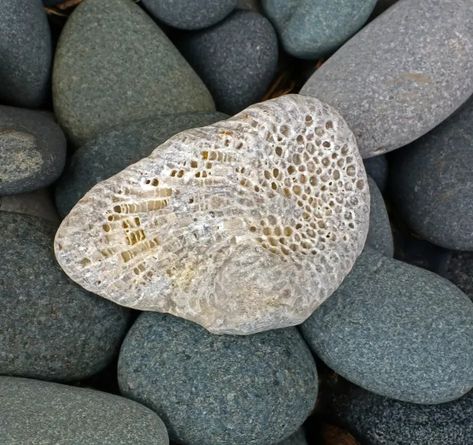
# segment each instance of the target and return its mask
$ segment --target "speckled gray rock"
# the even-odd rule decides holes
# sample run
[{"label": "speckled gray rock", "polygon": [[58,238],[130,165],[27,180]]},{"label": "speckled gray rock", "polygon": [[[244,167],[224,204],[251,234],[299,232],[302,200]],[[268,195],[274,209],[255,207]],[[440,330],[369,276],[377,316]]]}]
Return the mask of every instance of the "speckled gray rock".
[{"label": "speckled gray rock", "polygon": [[48,91],[52,56],[51,37],[47,17],[40,0],[2,0],[0,10],[0,52],[1,56],[0,73],[0,103],[33,108],[40,106],[46,98]]},{"label": "speckled gray rock", "polygon": [[147,14],[131,0],[85,0],[77,7],[69,18],[61,34],[55,56],[53,79],[53,98],[56,117],[76,146],[80,145],[93,135],[110,127],[161,113],[175,113],[214,110],[213,100],[200,79],[165,35]]},{"label": "speckled gray rock", "polygon": [[191,30],[206,28],[217,23],[226,17],[236,6],[238,0],[201,0],[197,1],[193,0],[142,0],[143,5],[152,15],[169,25],[180,29]]},{"label": "speckled gray rock", "polygon": [[208,125],[220,120],[228,118],[225,114],[214,112],[212,113],[187,113],[148,118],[134,121],[125,126],[119,126],[101,134],[87,143],[75,152],[63,176],[57,185],[55,194],[57,207],[61,216],[65,216],[83,195],[97,183],[110,177],[132,164],[147,156],[156,148],[172,136],[186,129]]},{"label": "speckled gray rock", "polygon": [[156,414],[142,405],[118,396],[99,391],[36,380],[13,377],[0,377],[0,444],[5,445],[49,444],[60,445],[168,445],[168,438],[165,426]]},{"label": "speckled gray rock", "polygon": [[0,105],[0,195],[26,192],[47,186],[55,180],[61,173],[64,167],[66,152],[66,140],[60,128],[55,122],[52,114],[47,112],[30,110]]},{"label": "speckled gray rock", "polygon": [[312,76],[301,90],[301,94],[312,95],[336,108],[345,118],[357,137],[362,155],[367,158],[399,148],[424,135],[454,112],[473,92],[473,12],[470,0],[400,0],[369,24],[349,41],[318,70]]},{"label": "speckled gray rock", "polygon": [[328,2],[317,0],[261,0],[265,13],[275,26],[285,50],[296,57],[307,59],[315,59],[326,55],[339,47],[365,23],[372,12],[377,0],[337,0]]},{"label": "speckled gray rock", "polygon": [[222,22],[208,29],[187,35],[178,45],[187,59],[204,81],[214,97],[218,110],[232,115],[262,98],[275,74],[278,60],[278,46],[276,34],[270,22],[260,14],[250,11],[236,11]]},{"label": "speckled gray rock", "polygon": [[2,259],[0,263],[0,300],[2,308],[0,312],[0,374],[14,375],[51,380],[75,380],[89,376],[99,371],[109,363],[117,351],[126,329],[128,317],[125,309],[84,291],[69,280],[56,264],[52,250],[54,227],[48,222],[34,217],[0,211],[0,223],[3,235],[0,240]]},{"label": "speckled gray rock", "polygon": [[317,377],[315,365],[309,350],[295,328],[281,329],[248,336],[220,336],[211,334],[201,327],[188,321],[171,316],[157,313],[143,313],[137,320],[124,341],[120,354],[118,368],[119,385],[123,394],[152,408],[165,421],[171,440],[188,445],[217,444],[245,445],[252,444],[267,445],[279,442],[296,431],[310,413],[315,403],[317,390]]},{"label": "speckled gray rock", "polygon": [[473,300],[473,252],[464,252],[456,251],[450,253],[446,266],[446,270],[441,274],[446,278],[452,282],[462,290],[467,295]]},{"label": "speckled gray rock", "polygon": [[393,237],[388,214],[386,208],[383,197],[374,180],[368,176],[368,181],[370,192],[370,218],[369,229],[366,244],[372,248],[380,252],[389,257],[392,257],[394,253]]},{"label": "speckled gray rock", "polygon": [[351,387],[347,392],[334,394],[330,403],[333,412],[340,422],[346,425],[361,440],[363,445],[471,445],[471,440],[473,436],[473,391],[453,402],[437,405],[423,405],[401,402],[376,395],[356,387]]},{"label": "speckled gray rock", "polygon": [[55,224],[59,223],[59,218],[51,196],[49,190],[45,189],[41,189],[33,192],[11,195],[0,196],[0,211],[5,212],[9,212],[25,214],[39,217],[50,221]]},{"label": "speckled gray rock", "polygon": [[463,292],[446,280],[432,273],[386,257],[370,249],[366,249],[358,259],[352,271],[340,287],[302,326],[303,336],[311,347],[326,364],[337,373],[367,390],[392,398],[410,402],[430,404],[450,401],[462,396],[473,387],[473,375],[471,371],[473,360],[473,304]]},{"label": "speckled gray rock", "polygon": [[385,155],[378,156],[363,160],[367,174],[373,178],[381,192],[385,191],[387,185],[389,169],[387,160]]},{"label": "speckled gray rock", "polygon": [[305,434],[303,429],[301,427],[298,431],[285,440],[282,440],[284,441],[278,443],[277,445],[307,445],[307,442]]},{"label": "speckled gray rock", "polygon": [[460,250],[473,250],[473,187],[472,174],[473,154],[473,97],[449,119],[430,133],[409,146],[397,152],[393,160],[393,166],[389,183],[391,194],[398,210],[410,228],[423,238],[444,248]]}]

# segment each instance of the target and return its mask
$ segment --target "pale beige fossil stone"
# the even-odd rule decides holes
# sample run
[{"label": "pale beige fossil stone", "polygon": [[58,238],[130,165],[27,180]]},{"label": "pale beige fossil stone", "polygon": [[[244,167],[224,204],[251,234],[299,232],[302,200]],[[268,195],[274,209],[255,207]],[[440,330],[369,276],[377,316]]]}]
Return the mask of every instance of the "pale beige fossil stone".
[{"label": "pale beige fossil stone", "polygon": [[92,188],[79,202],[61,224],[55,239],[55,249],[57,260],[66,273],[84,288],[122,305],[142,310],[166,312],[197,322],[213,333],[246,334],[300,324],[339,286],[363,248],[369,224],[369,194],[365,172],[352,131],[336,111],[316,99],[297,95],[289,95],[251,106],[234,117],[210,126],[188,130],[176,135],[154,150],[152,154]]}]

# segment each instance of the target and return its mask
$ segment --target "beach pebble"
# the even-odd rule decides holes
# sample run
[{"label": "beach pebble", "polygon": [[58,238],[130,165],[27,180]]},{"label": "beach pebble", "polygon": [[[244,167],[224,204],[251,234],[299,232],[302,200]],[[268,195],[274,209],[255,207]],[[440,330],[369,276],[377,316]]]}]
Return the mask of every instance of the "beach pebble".
[{"label": "beach pebble", "polygon": [[59,218],[50,193],[48,189],[40,189],[32,192],[10,195],[0,196],[0,211],[18,213],[40,217],[58,225],[59,221]]},{"label": "beach pebble", "polygon": [[452,251],[449,255],[445,270],[442,275],[456,285],[467,295],[473,300],[473,252]]},{"label": "beach pebble", "polygon": [[305,433],[303,429],[304,428],[301,428],[288,438],[277,444],[278,445],[307,445],[307,442]]},{"label": "beach pebble", "polygon": [[373,157],[366,159],[364,159],[364,163],[367,174],[373,178],[381,192],[385,191],[387,183],[389,170],[388,162],[385,155],[381,155],[379,156]]}]

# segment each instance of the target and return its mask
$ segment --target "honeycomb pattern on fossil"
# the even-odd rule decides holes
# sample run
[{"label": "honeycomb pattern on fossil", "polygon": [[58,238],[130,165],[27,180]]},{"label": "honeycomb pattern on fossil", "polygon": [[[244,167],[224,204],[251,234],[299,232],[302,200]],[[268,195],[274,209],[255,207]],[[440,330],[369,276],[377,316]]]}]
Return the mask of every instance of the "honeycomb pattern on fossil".
[{"label": "honeycomb pattern on fossil", "polygon": [[205,127],[188,130],[176,135],[154,150],[152,154],[92,188],[73,209],[60,226],[55,239],[55,251],[59,264],[69,276],[83,287],[116,303],[142,310],[166,312],[197,322],[213,333],[245,334],[300,324],[339,286],[363,248],[369,224],[369,194],[365,172],[353,134],[337,112],[316,99],[297,95],[289,95],[251,106],[230,119]]}]

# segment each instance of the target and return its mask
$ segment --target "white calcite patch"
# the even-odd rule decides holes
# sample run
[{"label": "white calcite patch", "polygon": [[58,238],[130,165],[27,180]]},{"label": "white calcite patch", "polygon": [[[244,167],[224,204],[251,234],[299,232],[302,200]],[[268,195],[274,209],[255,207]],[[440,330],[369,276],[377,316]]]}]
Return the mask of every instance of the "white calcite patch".
[{"label": "white calcite patch", "polygon": [[369,194],[366,176],[353,134],[338,113],[316,99],[297,95],[289,95],[251,106],[234,117],[210,126],[185,131],[173,137],[153,151],[151,155],[92,188],[79,202],[61,224],[55,239],[55,249],[57,260],[66,273],[84,288],[122,305],[142,310],[165,312],[197,322],[213,333],[246,334],[300,324],[339,286],[363,248],[369,225]]}]

